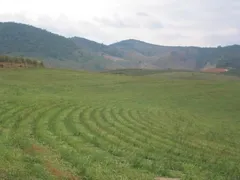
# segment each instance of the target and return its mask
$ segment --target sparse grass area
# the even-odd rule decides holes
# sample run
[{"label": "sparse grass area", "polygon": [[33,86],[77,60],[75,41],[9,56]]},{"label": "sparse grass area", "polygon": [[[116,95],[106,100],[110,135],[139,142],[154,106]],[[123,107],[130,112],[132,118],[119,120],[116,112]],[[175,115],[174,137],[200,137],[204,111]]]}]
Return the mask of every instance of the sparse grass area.
[{"label": "sparse grass area", "polygon": [[63,70],[34,69],[7,70],[3,69],[0,72],[0,161],[0,179],[48,179],[123,180],[152,180],[156,177],[168,177],[181,178],[181,180],[240,180],[240,109],[240,98],[239,93],[240,83],[238,79],[229,80],[227,76],[216,78],[210,74],[186,72],[164,73],[145,76],[125,76],[109,74],[91,73]]}]

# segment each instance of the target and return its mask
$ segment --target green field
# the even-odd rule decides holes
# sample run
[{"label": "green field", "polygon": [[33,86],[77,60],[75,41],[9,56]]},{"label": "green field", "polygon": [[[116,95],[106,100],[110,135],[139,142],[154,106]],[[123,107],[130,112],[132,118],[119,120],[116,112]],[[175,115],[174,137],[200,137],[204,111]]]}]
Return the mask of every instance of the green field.
[{"label": "green field", "polygon": [[0,179],[16,180],[57,179],[102,180],[152,180],[156,177],[168,177],[181,178],[181,180],[240,180],[240,82],[237,77],[187,72],[145,73],[150,75],[129,76],[122,74],[93,73],[63,70],[32,69],[12,70],[1,69],[0,74]]}]

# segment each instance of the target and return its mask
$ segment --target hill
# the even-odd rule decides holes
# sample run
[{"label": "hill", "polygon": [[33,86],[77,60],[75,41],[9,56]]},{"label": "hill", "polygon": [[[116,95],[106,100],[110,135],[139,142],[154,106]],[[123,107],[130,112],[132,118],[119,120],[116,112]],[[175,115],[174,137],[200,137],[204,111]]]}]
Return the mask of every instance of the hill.
[{"label": "hill", "polygon": [[104,49],[108,47],[107,46],[103,44],[98,43],[94,41],[89,40],[84,38],[78,37],[73,37],[69,39],[72,40],[78,47],[78,48],[87,50],[91,52],[100,52]]},{"label": "hill", "polygon": [[113,56],[114,57],[123,57],[123,55],[124,51],[121,51],[121,49],[113,47],[114,46],[109,46],[92,41],[84,38],[78,37],[72,37],[74,38],[69,38],[79,47],[77,48],[83,49],[89,52],[100,53],[100,55],[104,55],[104,54]]},{"label": "hill", "polygon": [[63,58],[70,59],[77,59],[73,54],[78,48],[73,42],[62,36],[57,35],[42,29],[27,25],[8,22],[10,23],[0,23],[0,53],[21,54],[28,54],[34,56],[45,57],[49,57],[59,59]]},{"label": "hill", "polygon": [[7,55],[30,57],[39,59],[43,61],[46,67],[51,67],[75,69],[82,69],[98,71],[109,69],[124,69],[128,68],[157,69],[171,69],[198,70],[209,67],[232,68],[240,68],[240,46],[236,45],[224,47],[213,48],[161,46],[152,44],[137,40],[131,39],[118,42],[110,45],[106,45],[89,40],[84,38],[78,37],[67,38],[32,26],[18,23],[9,22],[5,23],[0,23],[0,54]]},{"label": "hill", "polygon": [[151,64],[158,68],[162,68],[164,69],[168,68],[179,69],[199,69],[204,68],[205,65],[209,63],[218,67],[230,67],[239,68],[240,60],[240,46],[236,45],[224,47],[212,48],[189,47],[165,46],[161,46],[147,43],[142,41],[130,39],[131,40],[126,40],[110,45],[111,46],[119,49],[125,52],[121,57],[126,58],[130,60],[139,60],[140,63]]},{"label": "hill", "polygon": [[240,174],[240,113],[239,109],[240,105],[239,96],[240,82],[237,77],[194,72],[159,72],[147,70],[142,72],[132,71],[124,71],[126,75],[122,75],[53,69],[39,68],[40,69],[0,70],[0,143],[0,179],[47,179],[102,180],[115,180],[119,179],[132,180],[152,180],[158,177],[171,177],[183,180],[239,180]]},{"label": "hill", "polygon": [[75,69],[100,70],[107,68],[109,66],[110,68],[112,64],[112,60],[107,60],[100,56],[93,54],[92,53],[79,48],[73,41],[60,35],[54,34],[45,30],[28,25],[18,23],[9,22],[5,23],[0,23],[0,54],[7,55],[23,56],[28,57],[33,57],[38,58],[44,61],[44,64],[48,67],[68,68]]}]

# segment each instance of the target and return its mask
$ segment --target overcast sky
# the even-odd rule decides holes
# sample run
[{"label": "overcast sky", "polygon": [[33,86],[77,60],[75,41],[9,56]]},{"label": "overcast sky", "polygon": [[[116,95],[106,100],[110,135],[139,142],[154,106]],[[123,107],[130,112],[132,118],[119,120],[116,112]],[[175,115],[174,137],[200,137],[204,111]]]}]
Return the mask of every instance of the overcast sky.
[{"label": "overcast sky", "polygon": [[240,44],[240,0],[57,0],[42,0],[38,1],[30,0],[0,0],[1,7],[0,16],[0,21],[13,21],[30,24],[68,37],[77,36],[88,38],[99,42],[108,44],[125,39],[137,39],[161,45],[177,45],[212,46],[234,44]]}]

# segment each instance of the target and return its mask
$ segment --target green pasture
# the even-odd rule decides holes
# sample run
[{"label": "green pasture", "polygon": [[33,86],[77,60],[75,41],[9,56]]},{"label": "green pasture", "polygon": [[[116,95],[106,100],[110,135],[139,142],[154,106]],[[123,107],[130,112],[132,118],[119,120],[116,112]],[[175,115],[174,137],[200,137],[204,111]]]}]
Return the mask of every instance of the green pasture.
[{"label": "green pasture", "polygon": [[0,69],[0,179],[7,180],[65,179],[92,180],[152,180],[156,177],[180,178],[182,180],[240,180],[240,82],[238,77],[190,72],[157,72],[134,76],[124,74],[94,73],[65,70],[43,69],[32,69],[10,70]]}]

